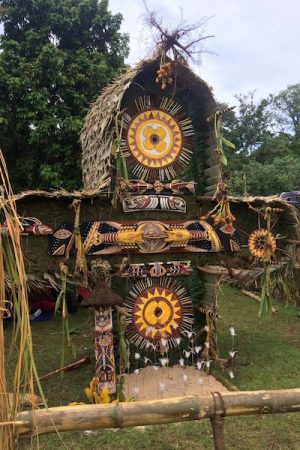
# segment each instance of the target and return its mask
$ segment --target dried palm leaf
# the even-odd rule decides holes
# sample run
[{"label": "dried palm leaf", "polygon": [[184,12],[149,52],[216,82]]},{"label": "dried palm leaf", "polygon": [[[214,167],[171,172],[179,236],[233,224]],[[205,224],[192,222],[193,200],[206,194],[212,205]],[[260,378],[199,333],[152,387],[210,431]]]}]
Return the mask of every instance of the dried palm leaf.
[{"label": "dried palm leaf", "polygon": [[36,381],[45,405],[46,401],[39,380],[33,356],[31,329],[29,319],[27,282],[21,243],[21,228],[4,158],[0,150],[0,182],[1,186],[0,207],[1,214],[6,223],[7,230],[5,234],[0,234],[0,304],[1,310],[6,307],[6,292],[5,287],[8,283],[10,287],[10,299],[13,304],[14,316],[13,336],[11,346],[17,354],[16,363],[14,370],[13,382],[14,392],[12,401],[10,403],[6,385],[6,378],[4,356],[3,314],[0,310],[0,377],[0,417],[2,422],[10,422],[7,426],[0,427],[0,448],[4,450],[13,450],[16,437],[16,429],[14,425],[17,414],[21,408],[21,397],[26,393],[34,396],[34,380]]}]

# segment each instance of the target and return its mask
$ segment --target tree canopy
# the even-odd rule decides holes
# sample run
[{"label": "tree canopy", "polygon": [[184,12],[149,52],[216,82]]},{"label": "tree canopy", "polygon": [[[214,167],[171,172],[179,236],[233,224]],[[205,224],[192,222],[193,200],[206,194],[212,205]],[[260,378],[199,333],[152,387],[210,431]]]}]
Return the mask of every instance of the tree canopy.
[{"label": "tree canopy", "polygon": [[[4,32],[0,39],[0,148],[4,151],[14,191],[35,188],[64,188],[69,190],[81,188],[81,154],[78,140],[83,121],[90,104],[100,92],[124,67],[124,60],[128,53],[128,36],[119,32],[123,16],[109,12],[108,0],[0,0],[0,21],[4,27]],[[247,192],[254,195],[269,195],[283,191],[300,189],[300,84],[296,84],[256,102],[254,93],[236,95],[237,107],[235,111],[230,111],[223,115],[224,135],[235,144],[236,149],[226,148],[228,163],[225,173],[230,185],[230,193],[238,195]]]},{"label": "tree canopy", "polygon": [[300,190],[300,83],[288,87],[277,94],[271,94],[266,98],[255,102],[253,93],[236,96],[238,103],[236,111],[230,111],[223,116],[223,123],[226,137],[235,144],[236,150],[226,149],[228,158],[228,167],[225,172],[230,181],[230,190],[232,194],[241,195],[246,192],[255,195],[269,195],[292,190]]},{"label": "tree canopy", "polygon": [[81,183],[80,150],[78,140],[84,117],[91,102],[95,100],[101,89],[117,76],[128,53],[128,36],[120,32],[122,17],[119,13],[114,15],[108,10],[108,0],[0,0],[0,19],[4,26],[4,33],[1,37],[0,70],[0,145],[6,158],[15,190],[31,188],[55,188],[62,187],[68,189],[80,188]]}]

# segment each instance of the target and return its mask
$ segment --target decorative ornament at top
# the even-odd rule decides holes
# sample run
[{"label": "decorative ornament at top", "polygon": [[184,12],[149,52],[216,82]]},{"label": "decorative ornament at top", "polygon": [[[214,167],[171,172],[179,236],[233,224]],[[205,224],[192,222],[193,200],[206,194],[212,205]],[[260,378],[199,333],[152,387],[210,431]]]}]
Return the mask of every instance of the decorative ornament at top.
[{"label": "decorative ornament at top", "polygon": [[211,35],[204,35],[203,33],[205,29],[208,18],[205,17],[192,24],[186,24],[182,19],[179,24],[179,25],[172,29],[164,25],[162,19],[158,16],[156,12],[148,10],[146,5],[147,14],[148,16],[146,20],[147,25],[149,26],[158,42],[158,49],[159,53],[162,57],[162,62],[165,62],[166,55],[168,55],[174,59],[184,61],[189,58],[194,61],[199,58],[203,50],[202,44],[205,40],[215,36]]},{"label": "decorative ornament at top", "polygon": [[172,76],[171,62],[166,63],[162,64],[161,63],[159,70],[157,70],[157,72],[156,83],[161,84],[161,89],[164,90],[168,84],[172,84],[173,81]]}]

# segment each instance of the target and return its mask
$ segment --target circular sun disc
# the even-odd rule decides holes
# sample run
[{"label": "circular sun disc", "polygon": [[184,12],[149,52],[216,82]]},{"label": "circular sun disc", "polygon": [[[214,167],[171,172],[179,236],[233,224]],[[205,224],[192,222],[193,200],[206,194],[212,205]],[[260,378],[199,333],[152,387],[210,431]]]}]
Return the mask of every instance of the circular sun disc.
[{"label": "circular sun disc", "polygon": [[265,261],[269,260],[274,254],[276,250],[276,239],[271,232],[263,228],[261,228],[254,231],[249,235],[248,244],[249,251],[252,256],[258,259],[265,260]]},{"label": "circular sun disc", "polygon": [[183,140],[182,135],[181,128],[173,117],[167,113],[158,109],[151,109],[139,113],[128,126],[127,137],[127,146],[132,155],[139,163],[148,168],[155,169],[160,169],[171,165],[177,158],[181,152]]},{"label": "circular sun disc", "polygon": [[165,287],[153,286],[144,290],[137,298],[132,311],[132,319],[137,332],[148,340],[157,341],[161,340],[163,338],[175,337],[177,334],[176,330],[179,329],[182,321],[182,306],[176,294],[171,290]]}]

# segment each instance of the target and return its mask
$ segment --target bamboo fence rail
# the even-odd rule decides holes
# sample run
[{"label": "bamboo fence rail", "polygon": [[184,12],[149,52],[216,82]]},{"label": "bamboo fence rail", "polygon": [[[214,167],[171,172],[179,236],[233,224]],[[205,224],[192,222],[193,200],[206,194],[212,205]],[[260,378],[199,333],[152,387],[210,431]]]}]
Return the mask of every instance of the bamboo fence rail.
[{"label": "bamboo fence rail", "polygon": [[224,450],[224,416],[232,416],[296,412],[300,412],[300,388],[296,389],[228,392],[224,393],[214,392],[209,395],[201,396],[191,396],[148,401],[129,402],[101,405],[82,405],[58,407],[19,412],[15,424],[19,436],[57,432],[87,430],[103,428],[110,428],[133,427],[143,425],[163,424],[196,420],[210,419],[213,427],[215,450]]}]

